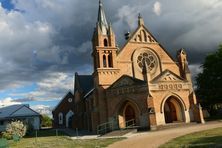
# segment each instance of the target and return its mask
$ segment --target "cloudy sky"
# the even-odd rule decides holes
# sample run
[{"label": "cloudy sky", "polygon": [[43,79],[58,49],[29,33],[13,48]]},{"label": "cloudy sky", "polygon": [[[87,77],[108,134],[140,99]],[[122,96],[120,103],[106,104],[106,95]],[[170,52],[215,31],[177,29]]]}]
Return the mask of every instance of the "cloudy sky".
[{"label": "cloudy sky", "polygon": [[[73,89],[73,74],[77,71],[81,74],[90,74],[92,71],[92,60],[90,56],[91,50],[91,37],[96,23],[98,7],[98,0],[91,0],[87,1],[83,0],[0,0],[0,100],[0,106],[18,103],[29,103],[33,109],[46,111],[54,107],[67,91]],[[199,67],[205,56],[209,53],[214,51],[222,41],[222,17],[221,13],[222,9],[222,1],[218,0],[188,0],[184,1],[172,0],[103,0],[107,18],[112,25],[117,37],[118,43],[120,47],[124,42],[124,38],[123,34],[127,31],[133,31],[137,26],[137,17],[139,12],[143,16],[146,26],[163,46],[175,57],[176,51],[181,48],[185,48],[188,54],[189,63],[190,68],[194,75],[201,71]]]}]

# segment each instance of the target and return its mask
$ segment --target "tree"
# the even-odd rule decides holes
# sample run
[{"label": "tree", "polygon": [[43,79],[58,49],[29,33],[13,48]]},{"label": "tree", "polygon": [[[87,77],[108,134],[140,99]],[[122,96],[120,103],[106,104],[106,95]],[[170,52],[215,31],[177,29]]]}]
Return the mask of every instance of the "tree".
[{"label": "tree", "polygon": [[202,104],[205,108],[209,109],[210,113],[213,109],[213,106],[216,104],[221,104],[222,102],[222,45],[220,45],[217,51],[213,53],[206,56],[205,60],[202,66],[203,70],[202,72],[198,74],[196,78],[197,86],[196,93]]},{"label": "tree", "polygon": [[41,117],[42,121],[42,127],[52,127],[52,120],[49,116],[45,115],[42,115],[42,119]]}]

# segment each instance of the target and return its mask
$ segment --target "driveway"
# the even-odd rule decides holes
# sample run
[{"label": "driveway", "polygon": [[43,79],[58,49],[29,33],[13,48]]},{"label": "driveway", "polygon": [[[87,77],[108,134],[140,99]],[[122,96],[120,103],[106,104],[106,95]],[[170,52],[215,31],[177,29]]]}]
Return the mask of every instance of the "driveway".
[{"label": "driveway", "polygon": [[154,148],[158,147],[163,144],[177,137],[185,135],[191,133],[204,130],[211,129],[219,127],[222,127],[222,122],[218,121],[213,121],[215,122],[209,122],[205,124],[194,124],[196,125],[182,127],[167,129],[159,131],[155,131],[140,133],[130,135],[130,136],[128,139],[121,141],[115,143],[109,146],[109,148],[146,148],[144,147]]}]

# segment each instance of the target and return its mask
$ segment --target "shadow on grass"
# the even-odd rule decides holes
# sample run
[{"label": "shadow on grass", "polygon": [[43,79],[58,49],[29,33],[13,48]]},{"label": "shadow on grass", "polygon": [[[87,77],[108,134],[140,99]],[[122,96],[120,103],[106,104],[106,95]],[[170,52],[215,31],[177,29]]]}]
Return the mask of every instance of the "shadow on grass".
[{"label": "shadow on grass", "polygon": [[36,130],[38,131],[33,130],[31,133],[27,134],[24,138],[29,138],[40,137],[44,137],[59,136],[66,136],[68,135],[63,132],[58,130],[57,132],[56,129],[45,129],[43,130]]},{"label": "shadow on grass", "polygon": [[222,136],[213,136],[209,137],[204,137],[197,139],[193,141],[188,144],[189,147],[202,147],[200,148],[204,147],[208,147],[206,148],[211,147],[222,147]]}]

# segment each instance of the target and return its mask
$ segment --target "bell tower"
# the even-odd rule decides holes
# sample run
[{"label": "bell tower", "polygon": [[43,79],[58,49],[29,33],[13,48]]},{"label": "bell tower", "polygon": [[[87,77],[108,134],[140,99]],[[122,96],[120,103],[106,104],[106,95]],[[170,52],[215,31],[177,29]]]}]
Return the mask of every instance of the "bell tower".
[{"label": "bell tower", "polygon": [[112,28],[111,24],[108,24],[103,6],[101,0],[99,0],[99,4],[98,17],[92,40],[93,50],[92,54],[93,58],[94,66],[94,76],[96,75],[98,76],[99,84],[102,85],[107,85],[111,84],[111,81],[109,81],[105,78],[107,74],[111,76],[111,77],[108,78],[112,78],[112,76],[115,72],[117,68],[116,61],[117,48],[116,46],[115,35],[112,29]]}]

